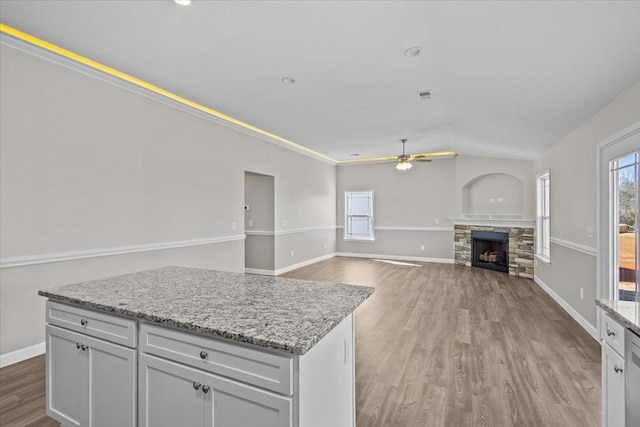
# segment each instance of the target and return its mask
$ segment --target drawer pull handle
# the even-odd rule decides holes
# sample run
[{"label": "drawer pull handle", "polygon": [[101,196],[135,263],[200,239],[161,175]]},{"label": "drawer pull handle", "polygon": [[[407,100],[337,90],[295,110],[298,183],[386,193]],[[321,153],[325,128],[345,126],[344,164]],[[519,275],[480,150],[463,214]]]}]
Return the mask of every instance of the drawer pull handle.
[{"label": "drawer pull handle", "polygon": [[195,390],[199,390],[201,386],[201,383],[197,382],[193,382],[193,387]]},{"label": "drawer pull handle", "polygon": [[200,358],[204,360],[205,359],[207,358],[208,354],[206,351],[201,351],[200,354]]},{"label": "drawer pull handle", "polygon": [[88,320],[84,319],[82,319],[80,323],[81,323],[82,326],[84,326],[88,324]]},{"label": "drawer pull handle", "polygon": [[620,373],[623,372],[623,369],[618,367],[617,365],[614,365],[614,368],[613,368],[616,373]]},{"label": "drawer pull handle", "polygon": [[608,328],[606,332],[609,337],[617,335],[615,333],[615,332],[609,329]]},{"label": "drawer pull handle", "polygon": [[202,386],[202,390],[204,393],[208,393],[210,389],[210,386],[206,385],[204,385]]}]

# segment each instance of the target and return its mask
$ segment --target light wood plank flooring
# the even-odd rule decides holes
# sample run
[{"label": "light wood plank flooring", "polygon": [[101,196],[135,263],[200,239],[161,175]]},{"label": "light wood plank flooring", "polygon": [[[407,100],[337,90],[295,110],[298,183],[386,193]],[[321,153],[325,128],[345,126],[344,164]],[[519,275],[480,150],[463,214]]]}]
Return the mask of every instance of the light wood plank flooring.
[{"label": "light wood plank flooring", "polygon": [[[454,427],[477,426],[598,426],[600,422],[600,350],[598,344],[532,281],[489,271],[452,265],[411,262],[397,263],[337,257],[285,274],[289,277],[374,286],[377,292],[356,311],[356,384],[357,426],[437,426]],[[44,355],[0,370],[0,426],[58,426],[44,415]]]}]

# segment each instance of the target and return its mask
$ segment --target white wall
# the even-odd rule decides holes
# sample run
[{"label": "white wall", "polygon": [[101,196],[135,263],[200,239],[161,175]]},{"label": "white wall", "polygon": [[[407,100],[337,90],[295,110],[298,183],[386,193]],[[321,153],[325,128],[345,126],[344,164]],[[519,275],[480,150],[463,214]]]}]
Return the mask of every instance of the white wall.
[{"label": "white wall", "polygon": [[[19,257],[48,256],[73,251],[109,250],[126,246],[159,244],[198,239],[243,238],[244,170],[275,176],[275,228],[287,230],[325,226],[324,231],[301,231],[275,250],[287,250],[286,256],[276,255],[278,269],[335,251],[335,167],[199,117],[11,47],[0,44],[0,162],[0,251],[3,260]],[[242,239],[223,243],[1,269],[0,297],[1,301],[0,353],[4,354],[44,341],[44,300],[35,291],[58,285],[173,264],[242,272],[244,268],[244,247]],[[317,244],[319,232],[329,247]],[[288,256],[295,249],[296,257]]]},{"label": "white wall", "polygon": [[[640,120],[640,81],[617,97],[609,104],[555,144],[535,161],[533,174],[550,168],[551,216],[551,264],[547,265],[537,261],[536,276],[590,324],[596,326],[596,258],[597,235],[592,238],[587,237],[587,227],[592,227],[597,233],[596,214],[597,210],[596,199],[596,160],[597,144],[612,135]],[[566,246],[579,245],[592,248],[592,256]],[[584,299],[580,298],[580,288],[584,289]],[[564,244],[559,244],[555,239],[559,239]]]}]

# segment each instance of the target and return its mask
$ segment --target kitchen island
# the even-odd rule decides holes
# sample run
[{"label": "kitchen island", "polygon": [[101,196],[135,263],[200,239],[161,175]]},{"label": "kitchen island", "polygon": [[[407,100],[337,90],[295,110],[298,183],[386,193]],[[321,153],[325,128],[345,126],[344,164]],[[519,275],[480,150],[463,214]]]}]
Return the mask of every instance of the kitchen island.
[{"label": "kitchen island", "polygon": [[47,414],[67,426],[131,425],[150,426],[300,426],[355,426],[355,372],[353,311],[373,293],[373,288],[179,267],[168,267],[43,290],[39,294],[49,298],[47,305]]}]

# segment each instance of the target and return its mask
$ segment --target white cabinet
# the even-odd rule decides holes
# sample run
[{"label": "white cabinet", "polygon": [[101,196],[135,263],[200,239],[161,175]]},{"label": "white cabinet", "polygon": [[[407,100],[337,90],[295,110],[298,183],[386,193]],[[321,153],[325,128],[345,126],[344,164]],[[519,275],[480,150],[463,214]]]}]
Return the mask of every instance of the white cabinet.
[{"label": "white cabinet", "polygon": [[216,427],[258,426],[267,427],[288,427],[292,425],[292,399],[231,380],[227,379],[176,363],[141,353],[140,357],[139,374],[140,392],[139,396],[140,414],[140,425],[147,427],[179,426]]},{"label": "white cabinet", "polygon": [[95,337],[98,336],[114,337],[115,341],[131,343],[133,338],[130,333],[128,338],[124,338],[118,333],[113,333],[124,325],[130,330],[134,321],[96,313],[76,307],[50,302],[47,305],[47,314],[46,341],[47,345],[46,376],[47,385],[46,400],[46,411],[48,415],[66,426],[78,426],[103,427],[112,426],[135,426],[137,422],[137,386],[136,382],[137,354],[136,350]]},{"label": "white cabinet", "polygon": [[602,368],[602,427],[625,427],[625,383],[624,372],[625,368],[624,351],[624,327],[614,320],[603,311],[600,311],[600,334],[602,349],[602,355],[601,360]]}]

